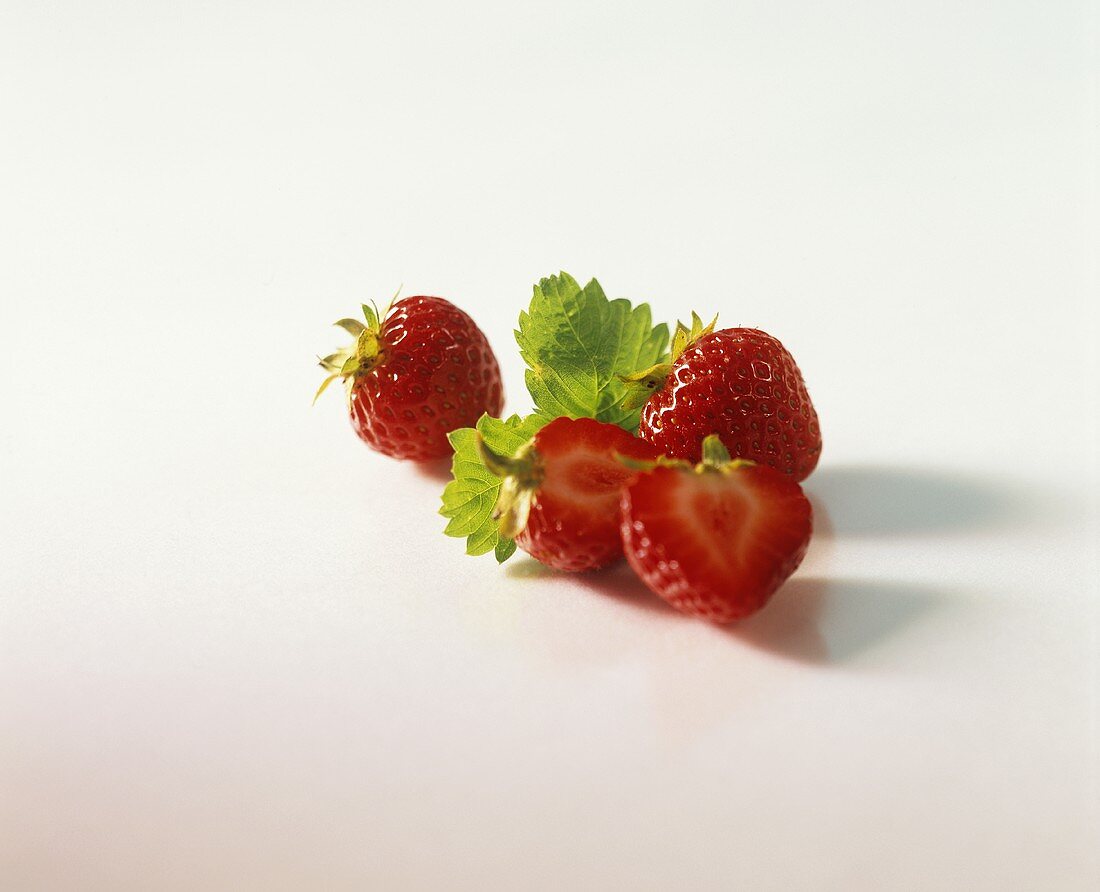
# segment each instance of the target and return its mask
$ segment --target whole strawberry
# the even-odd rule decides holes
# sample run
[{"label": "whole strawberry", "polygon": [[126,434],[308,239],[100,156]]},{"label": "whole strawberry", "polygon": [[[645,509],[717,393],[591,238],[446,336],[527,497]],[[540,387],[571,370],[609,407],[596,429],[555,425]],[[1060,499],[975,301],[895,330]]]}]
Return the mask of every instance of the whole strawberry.
[{"label": "whole strawberry", "polygon": [[317,392],[318,397],[336,377],[345,380],[351,424],[360,438],[375,450],[398,459],[429,460],[451,455],[447,434],[455,429],[474,425],[483,412],[498,416],[504,401],[498,362],[483,333],[467,313],[440,297],[414,296],[396,301],[382,319],[375,307],[363,305],[365,323],[345,318],[336,323],[356,339],[352,345],[323,359],[320,364],[330,373]]},{"label": "whole strawberry", "polygon": [[504,479],[494,515],[499,519],[501,535],[515,539],[517,545],[536,559],[558,570],[575,571],[594,569],[621,558],[623,551],[619,528],[619,504],[623,487],[638,473],[619,460],[654,461],[659,455],[653,447],[615,425],[587,418],[573,419],[562,417],[548,423],[513,457],[500,456],[478,441],[482,459],[488,469]]},{"label": "whole strawberry", "polygon": [[713,331],[714,322],[705,327],[694,313],[691,331],[679,324],[673,343],[671,364],[659,365],[626,379],[635,388],[635,405],[645,399],[638,433],[668,456],[699,462],[703,438],[716,432],[732,455],[769,466],[799,482],[809,476],[818,462],[822,444],[818,418],[795,360],[777,339],[764,331],[744,327]]},{"label": "whole strawberry", "polygon": [[683,462],[666,462],[640,475],[625,488],[621,503],[621,532],[625,554],[631,566],[650,589],[680,611],[724,624],[745,617],[760,609],[798,566],[806,551],[812,532],[812,507],[797,483],[767,467],[742,460],[732,461],[716,435],[703,441],[703,464],[693,467]]}]

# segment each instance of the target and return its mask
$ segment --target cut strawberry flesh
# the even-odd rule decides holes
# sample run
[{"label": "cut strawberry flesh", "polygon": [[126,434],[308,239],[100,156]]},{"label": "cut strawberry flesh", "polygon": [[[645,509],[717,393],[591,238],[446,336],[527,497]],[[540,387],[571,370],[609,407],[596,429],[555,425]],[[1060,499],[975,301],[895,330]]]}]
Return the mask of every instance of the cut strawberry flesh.
[{"label": "cut strawberry flesh", "polygon": [[589,419],[558,418],[539,431],[532,444],[541,470],[541,476],[525,528],[516,538],[517,544],[537,559],[557,568],[571,571],[593,569],[621,557],[622,547],[619,531],[619,503],[623,488],[638,473],[620,462],[620,456],[642,461],[656,459],[656,448],[616,426]]},{"label": "cut strawberry flesh", "polygon": [[543,485],[554,489],[561,498],[568,498],[585,503],[607,502],[612,510],[617,505],[622,485],[636,473],[608,454],[597,454],[589,452],[578,453],[558,460],[549,465],[546,470]]},{"label": "cut strawberry flesh", "polygon": [[811,532],[811,513],[809,503],[796,483],[760,465],[726,472],[695,473],[681,469],[661,468],[643,475],[629,487],[623,500],[625,552],[636,570],[653,590],[679,609],[724,623],[758,610],[801,561]]}]

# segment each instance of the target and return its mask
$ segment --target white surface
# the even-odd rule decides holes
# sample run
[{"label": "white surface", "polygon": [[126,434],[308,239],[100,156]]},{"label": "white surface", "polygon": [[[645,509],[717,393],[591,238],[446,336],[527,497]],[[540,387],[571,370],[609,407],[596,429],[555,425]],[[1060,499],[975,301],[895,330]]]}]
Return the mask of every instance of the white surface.
[{"label": "white surface", "polygon": [[[1071,3],[607,4],[57,4],[8,1],[0,12],[0,391],[7,421],[0,435],[0,885],[5,889],[1095,889],[1100,882],[1097,771],[1095,6]],[[763,615],[730,632],[673,615],[622,572],[563,579],[519,558],[501,570],[440,535],[439,474],[375,457],[353,438],[334,396],[309,409],[319,372],[310,360],[340,340],[327,322],[395,289],[450,296],[481,321],[505,364],[511,410],[528,408],[510,330],[535,278],[563,268],[651,305],[665,319],[696,309],[776,332],[800,359],[823,422],[825,458],[809,484],[821,526],[804,567]]]}]

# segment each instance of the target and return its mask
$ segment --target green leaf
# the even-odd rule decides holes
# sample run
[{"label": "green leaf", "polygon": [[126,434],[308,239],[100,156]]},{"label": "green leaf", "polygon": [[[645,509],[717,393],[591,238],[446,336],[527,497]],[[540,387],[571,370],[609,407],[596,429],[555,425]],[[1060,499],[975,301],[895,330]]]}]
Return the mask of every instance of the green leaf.
[{"label": "green leaf", "polygon": [[512,556],[516,549],[515,540],[502,537],[499,537],[495,551],[495,556],[498,563],[502,563]]},{"label": "green leaf", "polygon": [[492,514],[502,480],[487,469],[480,458],[477,446],[477,433],[481,435],[492,450],[503,455],[513,455],[543,426],[553,417],[537,413],[525,418],[515,415],[501,420],[484,414],[475,428],[460,428],[448,435],[454,450],[451,480],[443,490],[440,514],[449,519],[444,531],[447,535],[467,538],[466,554],[479,555],[493,551],[499,563],[507,560],[515,550],[515,542],[501,535]]},{"label": "green leaf", "polygon": [[591,417],[636,431],[641,408],[624,405],[626,386],[620,378],[664,361],[670,337],[665,323],[654,326],[648,304],[633,305],[626,299],[608,300],[595,278],[583,288],[565,272],[539,281],[527,311],[520,314],[516,339],[527,367],[526,382],[537,409],[548,416]]}]

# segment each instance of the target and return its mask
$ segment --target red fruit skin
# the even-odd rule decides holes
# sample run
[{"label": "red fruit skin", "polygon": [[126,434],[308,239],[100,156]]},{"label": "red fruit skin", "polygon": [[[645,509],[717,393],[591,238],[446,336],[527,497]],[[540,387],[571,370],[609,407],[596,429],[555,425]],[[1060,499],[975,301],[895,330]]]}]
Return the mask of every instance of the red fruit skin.
[{"label": "red fruit skin", "polygon": [[416,296],[396,301],[381,327],[380,340],[381,362],[367,374],[357,379],[349,397],[349,417],[356,434],[374,450],[395,458],[421,461],[446,457],[453,453],[446,434],[458,428],[473,426],[483,413],[498,416],[503,406],[503,389],[498,362],[484,335],[470,316],[447,300],[438,297]]},{"label": "red fruit skin", "polygon": [[818,418],[799,369],[790,353],[776,338],[758,329],[730,328],[707,334],[689,346],[676,360],[662,389],[653,395],[643,407],[639,434],[667,455],[697,464],[701,459],[701,443],[708,434],[718,434],[733,458],[751,459],[802,482],[817,466],[822,444]]},{"label": "red fruit skin", "polygon": [[532,445],[543,467],[544,476],[534,497],[526,526],[515,539],[517,545],[537,560],[559,570],[580,571],[595,569],[619,559],[623,552],[619,528],[619,506],[623,487],[638,474],[620,462],[616,455],[642,461],[653,461],[659,456],[655,448],[617,426],[587,418],[571,419],[562,417],[552,421],[536,434]]},{"label": "red fruit skin", "polygon": [[802,561],[812,534],[812,507],[797,483],[764,466],[756,465],[723,473],[711,472],[698,474],[682,469],[664,467],[639,475],[624,491],[621,503],[621,532],[625,554],[632,568],[650,589],[679,611],[723,624],[741,619],[759,611]]}]

